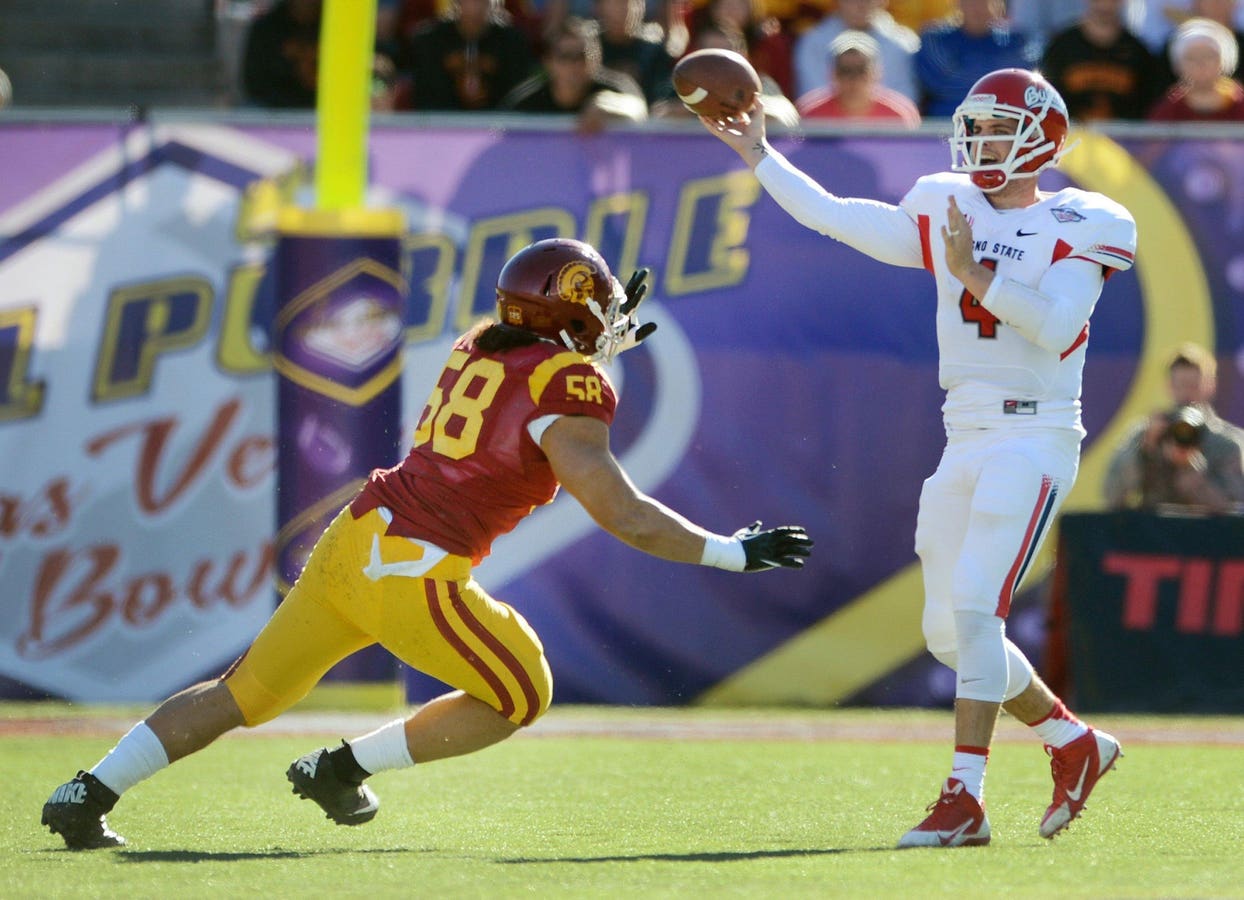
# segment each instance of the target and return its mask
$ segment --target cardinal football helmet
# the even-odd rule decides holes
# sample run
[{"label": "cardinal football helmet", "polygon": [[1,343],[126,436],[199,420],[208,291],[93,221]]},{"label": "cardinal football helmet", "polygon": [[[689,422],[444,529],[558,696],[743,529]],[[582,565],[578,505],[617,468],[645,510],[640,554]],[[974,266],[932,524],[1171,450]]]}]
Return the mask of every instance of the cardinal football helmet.
[{"label": "cardinal football helmet", "polygon": [[598,252],[588,244],[576,240],[557,238],[532,243],[515,254],[502,268],[496,287],[498,317],[503,324],[560,341],[571,350],[608,362],[618,351],[630,329],[631,319],[621,308],[626,299],[624,290]]},{"label": "cardinal football helmet", "polygon": [[[951,139],[952,171],[969,173],[974,184],[988,193],[1004,187],[1011,178],[1029,178],[1056,164],[1067,149],[1068,115],[1065,103],[1055,88],[1039,73],[1017,68],[996,70],[978,80],[953,115],[954,134]],[[1011,119],[1017,124],[1014,136],[974,133],[980,119]],[[983,144],[1008,142],[1010,150],[1002,159],[982,159]]]}]

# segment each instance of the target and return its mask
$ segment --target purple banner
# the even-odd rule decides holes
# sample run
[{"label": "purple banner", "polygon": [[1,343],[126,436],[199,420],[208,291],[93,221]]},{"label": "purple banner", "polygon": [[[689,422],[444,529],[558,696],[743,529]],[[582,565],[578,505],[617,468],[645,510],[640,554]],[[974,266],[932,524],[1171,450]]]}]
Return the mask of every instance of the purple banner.
[{"label": "purple banner", "polygon": [[[373,205],[400,209],[410,226],[398,252],[303,253],[285,238],[274,256],[263,232],[263,196],[302,191],[315,145],[311,128],[293,127],[159,127],[114,149],[115,130],[65,127],[65,139],[107,150],[0,208],[0,357],[7,394],[0,406],[0,486],[9,509],[26,509],[0,532],[0,573],[9,587],[0,642],[4,675],[64,695],[122,638],[131,650],[110,659],[123,672],[157,634],[203,633],[207,605],[194,602],[194,559],[180,560],[187,533],[228,572],[229,538],[257,547],[270,539],[278,501],[283,522],[306,521],[280,536],[284,573],[293,573],[317,528],[307,506],[401,456],[453,337],[492,308],[494,282],[504,258],[530,239],[565,234],[596,243],[622,278],[640,264],[655,270],[646,313],[661,325],[654,339],[616,364],[621,401],[613,448],[643,489],[722,533],[756,520],[806,524],[818,548],[807,570],[743,576],[653,560],[600,533],[571,499],[563,496],[500,541],[478,572],[480,583],[527,615],[549,652],[557,701],[650,704],[701,702],[947,703],[954,687],[922,651],[912,541],[919,490],[942,449],[931,278],[925,272],[886,267],[798,225],[768,198],[729,150],[703,133],[628,131],[600,135],[433,126],[375,128],[372,141]],[[1141,232],[1137,268],[1111,279],[1093,318],[1085,382],[1085,462],[1069,511],[1100,506],[1100,462],[1133,418],[1162,404],[1161,360],[1181,338],[1211,343],[1220,361],[1219,410],[1244,423],[1244,141],[1088,136],[1046,187],[1072,183],[1109,194],[1134,212]],[[310,361],[311,348],[293,341],[274,358],[263,337],[274,327],[273,280],[288,301],[357,259],[374,258],[408,282],[400,414],[373,420],[338,397],[290,395],[302,415],[278,441],[323,489],[287,498],[251,461],[256,444],[236,422],[253,420],[274,435],[273,373],[286,365],[357,387],[366,377]],[[806,135],[778,146],[832,192],[896,202],[920,174],[945,169],[949,155],[941,137],[921,134],[883,137]],[[173,461],[194,458],[190,435],[211,435],[187,503],[125,500],[143,476],[119,454],[92,456],[104,436],[168,419],[165,465],[139,454],[160,498],[177,485]],[[129,612],[48,659],[28,660],[17,651],[21,635],[71,616],[101,590]],[[86,554],[98,519],[126,545],[93,595],[89,572],[67,568],[50,596],[40,597],[57,552]],[[60,127],[0,126],[0,167],[20,172],[40,140],[58,145]],[[170,560],[167,628],[155,629],[140,616],[145,559]],[[1014,609],[1009,633],[1039,659],[1045,616],[1041,582],[1034,581]],[[83,469],[111,490],[71,491],[63,523],[34,528],[39,508],[56,510],[57,485]],[[247,504],[224,530],[195,524],[225,504]],[[160,688],[135,673],[119,679],[112,696]],[[218,654],[224,661],[254,627],[254,614],[237,626]],[[365,344],[382,316],[348,318]],[[346,458],[339,435],[372,434]],[[411,678],[415,698],[437,689]],[[351,296],[385,291],[386,277]],[[315,394],[318,382],[281,387]],[[28,446],[60,448],[32,459]],[[301,312],[279,324],[305,326]]]}]

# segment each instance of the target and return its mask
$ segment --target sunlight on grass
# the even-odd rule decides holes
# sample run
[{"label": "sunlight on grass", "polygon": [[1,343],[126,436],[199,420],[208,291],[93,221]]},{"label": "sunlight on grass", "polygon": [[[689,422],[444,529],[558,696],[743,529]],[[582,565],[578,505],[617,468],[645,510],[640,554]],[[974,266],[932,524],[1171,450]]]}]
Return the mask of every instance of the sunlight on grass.
[{"label": "sunlight on grass", "polygon": [[[629,734],[548,735],[509,742],[474,755],[378,776],[371,781],[383,804],[376,821],[356,829],[335,826],[313,805],[291,795],[282,773],[295,756],[347,734],[229,738],[131,790],[108,820],[131,841],[127,850],[72,854],[38,825],[39,808],[53,787],[107,752],[111,738],[25,735],[0,738],[0,767],[12,775],[0,827],[0,879],[5,896],[96,897],[320,896],[365,897],[704,897],[1244,897],[1244,745],[1205,743],[1204,734],[1241,734],[1241,720],[1112,716],[1106,725],[1124,741],[1127,757],[1095,792],[1084,817],[1054,843],[1038,838],[1035,827],[1049,797],[1048,763],[1038,744],[1003,723],[1007,736],[992,755],[986,797],[994,833],[991,847],[944,851],[894,851],[896,837],[921,818],[949,763],[946,741],[924,737],[949,725],[947,715],[934,711],[764,711],[608,710],[582,708],[551,714],[550,722]],[[633,736],[640,723],[716,726],[760,721],[798,738]],[[888,726],[890,739],[832,738],[860,727]]]}]

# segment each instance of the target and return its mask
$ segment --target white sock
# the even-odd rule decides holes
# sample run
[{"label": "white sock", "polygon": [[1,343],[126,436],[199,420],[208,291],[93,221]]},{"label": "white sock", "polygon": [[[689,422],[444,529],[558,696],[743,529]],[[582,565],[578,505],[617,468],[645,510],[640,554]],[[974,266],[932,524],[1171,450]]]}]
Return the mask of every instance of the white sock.
[{"label": "white sock", "polygon": [[983,805],[983,786],[988,755],[988,750],[984,748],[956,746],[953,757],[951,778],[961,781],[968,792]]},{"label": "white sock", "polygon": [[1055,748],[1060,748],[1087,733],[1088,727],[1064,706],[1062,700],[1056,700],[1054,707],[1045,718],[1029,724],[1038,737],[1045,743]]},{"label": "white sock", "polygon": [[405,733],[405,719],[397,719],[363,736],[347,741],[357,763],[365,770],[372,774],[382,771],[409,767],[415,764],[409,753]]},{"label": "white sock", "polygon": [[106,786],[119,795],[169,765],[167,754],[159,739],[144,721],[134,726],[90,772]]}]

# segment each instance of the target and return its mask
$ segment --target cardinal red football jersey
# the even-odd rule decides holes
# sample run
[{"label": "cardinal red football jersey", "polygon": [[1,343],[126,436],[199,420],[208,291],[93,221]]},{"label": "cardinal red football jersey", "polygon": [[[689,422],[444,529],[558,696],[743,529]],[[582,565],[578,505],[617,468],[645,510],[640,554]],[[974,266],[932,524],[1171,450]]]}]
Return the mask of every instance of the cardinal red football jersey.
[{"label": "cardinal red football jersey", "polygon": [[603,369],[581,356],[547,341],[491,354],[478,348],[469,334],[458,339],[422,413],[411,451],[399,466],[375,471],[350,509],[357,517],[376,507],[388,507],[393,516],[388,533],[427,541],[477,563],[489,553],[494,538],[510,530],[536,507],[552,500],[559,486],[546,457],[528,432],[528,423],[547,415],[587,415],[612,423],[617,403],[615,391]]}]

